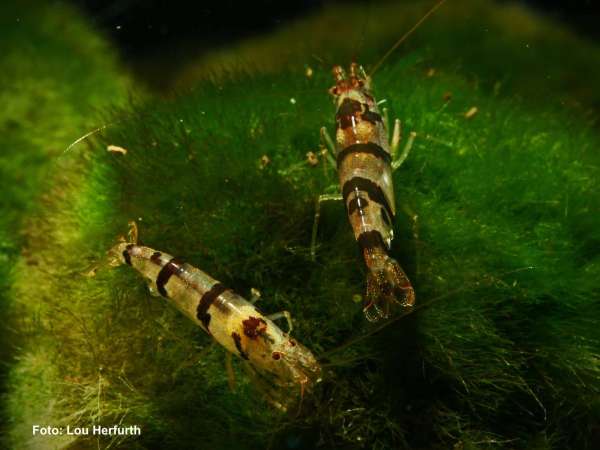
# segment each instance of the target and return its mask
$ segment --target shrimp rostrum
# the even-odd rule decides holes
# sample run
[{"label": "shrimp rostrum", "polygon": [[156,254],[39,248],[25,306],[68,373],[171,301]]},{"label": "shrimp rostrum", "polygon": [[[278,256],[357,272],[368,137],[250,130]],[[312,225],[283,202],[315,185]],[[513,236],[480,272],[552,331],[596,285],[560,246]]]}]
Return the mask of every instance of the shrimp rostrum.
[{"label": "shrimp rostrum", "polygon": [[415,296],[411,283],[398,262],[389,255],[393,234],[393,223],[396,212],[392,179],[392,171],[399,167],[408,154],[416,134],[411,133],[400,156],[396,158],[400,140],[400,122],[396,119],[390,145],[387,136],[387,114],[381,115],[370,88],[370,79],[361,67],[352,62],[348,76],[340,65],[333,68],[335,86],[329,89],[337,107],[335,145],[324,127],[321,131],[323,139],[335,156],[342,197],[324,195],[319,198],[313,231],[313,246],[315,237],[320,201],[340,198],[344,201],[348,217],[368,271],[363,310],[368,321],[375,321],[389,317],[394,304],[409,307],[414,304]]},{"label": "shrimp rostrum", "polygon": [[311,351],[282,331],[273,321],[277,315],[265,316],[255,306],[202,271],[168,254],[130,242],[122,242],[110,249],[111,265],[128,264],[148,280],[150,289],[169,300],[173,305],[210,335],[229,352],[248,362],[253,372],[259,375],[268,391],[269,400],[282,409],[286,409],[286,402],[294,390],[302,396],[319,380],[320,367]]}]

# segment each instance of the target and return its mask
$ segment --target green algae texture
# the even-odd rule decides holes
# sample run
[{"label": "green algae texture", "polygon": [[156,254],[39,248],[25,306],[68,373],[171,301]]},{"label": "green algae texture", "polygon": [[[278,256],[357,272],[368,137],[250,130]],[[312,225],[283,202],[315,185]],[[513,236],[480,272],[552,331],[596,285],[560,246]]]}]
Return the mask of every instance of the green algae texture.
[{"label": "green algae texture", "polygon": [[[39,172],[28,175],[33,185],[22,192],[33,205],[16,224],[23,235],[9,283],[10,320],[22,343],[9,366],[3,405],[7,448],[242,449],[364,449],[592,449],[600,416],[600,347],[598,153],[600,139],[592,100],[600,91],[587,79],[561,85],[571,74],[558,60],[542,58],[546,52],[579,40],[555,25],[514,7],[497,7],[485,2],[467,2],[465,7],[443,10],[373,76],[374,93],[417,139],[407,161],[393,176],[398,213],[393,251],[415,285],[418,307],[414,312],[377,327],[367,323],[355,298],[363,293],[365,273],[342,205],[332,202],[322,208],[316,262],[310,259],[310,239],[316,196],[336,190],[337,175],[320,157],[316,167],[307,162],[306,152],[319,152],[319,127],[333,129],[334,107],[326,91],[333,83],[328,65],[321,67],[299,50],[292,65],[284,56],[285,39],[259,51],[274,63],[264,71],[242,64],[249,44],[216,57],[220,63],[198,63],[211,77],[181,72],[186,86],[174,99],[148,98],[122,105],[122,93],[111,98],[118,105],[95,115],[96,125],[111,123],[103,132],[71,149],[49,173],[46,191],[40,195]],[[136,220],[142,244],[179,256],[248,298],[252,287],[261,290],[260,308],[266,312],[291,311],[295,338],[313,350],[324,366],[323,381],[298,409],[284,415],[270,407],[240,362],[234,361],[235,388],[227,377],[224,350],[163,300],[150,295],[142,278],[128,267],[108,268],[105,254]],[[373,7],[369,23],[380,23],[380,36],[368,28],[359,54],[370,65],[427,5],[409,5],[399,21]],[[31,439],[31,423],[65,426],[136,424],[142,427],[141,437]],[[71,127],[86,131],[89,116],[80,113],[60,119],[43,117],[40,141],[58,119],[67,146]],[[589,72],[600,70],[600,49],[582,41],[588,59],[574,51],[567,55]],[[328,59],[350,61],[352,48],[319,46]],[[122,89],[123,81],[113,62],[107,62],[106,77]],[[472,8],[480,28],[455,24]],[[331,11],[313,21],[317,44]],[[484,39],[486,29],[505,29],[503,39]],[[540,49],[532,61],[521,51],[537,41]],[[551,77],[533,78],[529,68],[541,65]],[[33,142],[23,152],[34,157],[41,148]],[[349,17],[361,17],[362,7],[345,9]],[[123,147],[128,153],[107,152],[109,144]],[[516,17],[521,26],[507,27],[507,19]],[[77,92],[89,92],[90,86],[72,85]],[[223,73],[213,73],[218,64],[227,66]],[[224,61],[243,61],[232,69]],[[558,92],[546,101],[540,93]],[[15,140],[28,135],[14,131]],[[24,117],[16,121],[29,129]]]},{"label": "green algae texture", "polygon": [[[0,370],[0,393],[2,401],[0,416],[0,435],[5,448],[44,448],[30,443],[32,423],[42,423],[60,395],[55,386],[62,376],[55,370],[56,354],[46,353],[39,344],[48,338],[39,322],[46,312],[44,300],[36,289],[42,268],[36,266],[38,259],[30,250],[51,244],[51,237],[35,226],[35,220],[51,228],[51,215],[59,208],[72,208],[72,203],[62,204],[48,192],[51,186],[62,182],[57,173],[71,173],[67,184],[75,183],[74,164],[61,156],[70,143],[97,125],[103,109],[126,101],[129,82],[117,67],[115,53],[75,11],[65,5],[45,5],[39,2],[3,2],[0,6],[0,120],[0,185],[2,192],[0,199],[0,356],[2,363]],[[43,275],[47,291],[55,289],[58,281],[53,273]],[[32,292],[27,298],[21,291]]]}]

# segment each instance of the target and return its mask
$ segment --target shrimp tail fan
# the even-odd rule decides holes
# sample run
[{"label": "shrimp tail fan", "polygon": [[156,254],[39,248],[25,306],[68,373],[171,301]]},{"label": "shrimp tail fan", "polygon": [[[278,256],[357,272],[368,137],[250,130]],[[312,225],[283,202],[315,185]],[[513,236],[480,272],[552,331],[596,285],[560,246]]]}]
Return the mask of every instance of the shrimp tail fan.
[{"label": "shrimp tail fan", "polygon": [[380,320],[389,318],[395,307],[408,308],[413,306],[415,302],[415,295],[414,290],[408,278],[397,261],[392,258],[387,256],[379,266],[370,270],[367,276],[367,282],[366,293],[363,310],[366,318],[371,322],[376,322]]}]

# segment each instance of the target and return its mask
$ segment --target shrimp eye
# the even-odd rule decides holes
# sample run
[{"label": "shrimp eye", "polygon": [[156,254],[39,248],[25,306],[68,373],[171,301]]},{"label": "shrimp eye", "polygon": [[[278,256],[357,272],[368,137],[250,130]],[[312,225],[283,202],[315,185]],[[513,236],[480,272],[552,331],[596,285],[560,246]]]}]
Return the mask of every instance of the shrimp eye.
[{"label": "shrimp eye", "polygon": [[296,346],[296,343],[292,340],[289,341],[289,342],[291,346]]},{"label": "shrimp eye", "polygon": [[281,358],[281,353],[279,352],[273,352],[272,354],[272,358],[275,360],[280,360]]}]

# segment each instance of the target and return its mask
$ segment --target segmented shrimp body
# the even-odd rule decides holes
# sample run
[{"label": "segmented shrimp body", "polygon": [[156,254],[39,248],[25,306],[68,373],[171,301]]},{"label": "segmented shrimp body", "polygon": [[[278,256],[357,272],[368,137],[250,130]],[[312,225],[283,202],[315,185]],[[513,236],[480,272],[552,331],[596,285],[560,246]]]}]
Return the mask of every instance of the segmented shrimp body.
[{"label": "segmented shrimp body", "polygon": [[111,251],[117,263],[130,265],[147,279],[151,290],[170,300],[179,310],[203,329],[228,351],[247,361],[272,385],[289,388],[300,387],[300,393],[310,389],[313,382],[317,381],[320,373],[320,366],[310,351],[283,331],[271,320],[260,312],[255,306],[202,271],[168,254],[157,251],[151,248],[130,243],[119,243]]},{"label": "segmented shrimp body", "polygon": [[370,79],[354,62],[347,77],[340,65],[333,68],[336,85],[330,91],[337,106],[335,147],[339,180],[348,217],[356,239],[361,249],[368,272],[364,311],[367,318],[372,321],[388,317],[392,303],[398,303],[404,306],[413,306],[415,299],[414,291],[409,280],[398,263],[388,255],[393,237],[393,223],[396,212],[392,179],[392,156],[388,142],[386,127],[370,89]]}]

